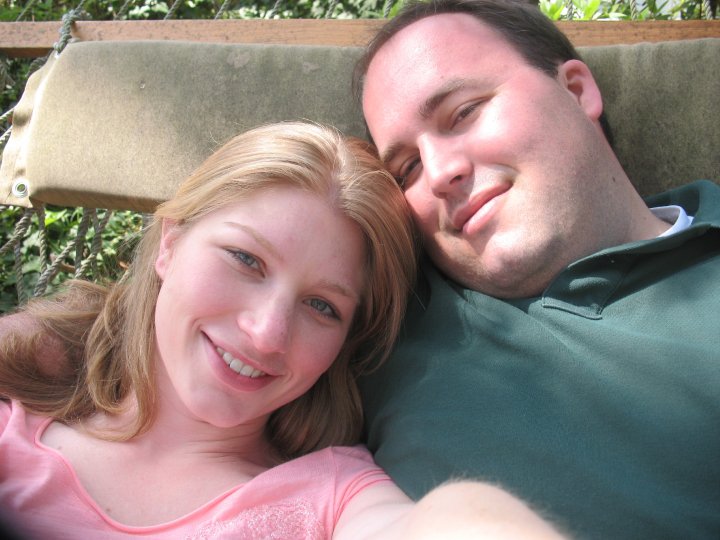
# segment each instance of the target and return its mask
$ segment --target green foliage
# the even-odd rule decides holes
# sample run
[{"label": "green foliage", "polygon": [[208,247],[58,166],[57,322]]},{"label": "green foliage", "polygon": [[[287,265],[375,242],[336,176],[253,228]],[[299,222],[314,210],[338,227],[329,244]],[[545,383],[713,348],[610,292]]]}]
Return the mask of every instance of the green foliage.
[{"label": "green foliage", "polygon": [[[597,20],[636,20],[641,21],[650,20],[691,19],[700,18],[702,4],[702,0],[647,0],[643,2],[639,1],[635,4],[640,8],[633,17],[631,1],[627,0],[572,0],[572,19],[584,21]],[[540,10],[553,21],[566,20],[571,17],[566,0],[539,0]]]},{"label": "green foliage", "polygon": [[[113,213],[101,235],[101,249],[91,261],[90,275],[95,279],[105,279],[114,280],[120,277],[129,264],[134,246],[139,238],[142,227],[142,215],[126,211]],[[47,207],[45,214],[45,223],[47,242],[47,252],[51,254],[46,264],[50,264],[64,248],[75,240],[83,217],[82,209]],[[41,257],[41,236],[35,214],[30,231],[20,246],[20,258],[22,262],[22,284],[26,297],[32,295],[42,271],[43,261]],[[0,312],[6,312],[18,303],[16,288],[17,278],[14,267],[15,254],[11,250],[0,257]],[[49,282],[47,291],[51,292],[62,282],[74,275],[77,266],[90,252],[96,233],[92,226],[81,245],[81,260],[76,260],[76,254],[73,249],[61,262],[58,274]],[[5,207],[0,213],[0,245],[4,245],[13,233],[15,224],[23,213],[23,209],[14,207]],[[104,212],[100,212],[99,219],[102,219]]]},{"label": "green foliage", "polygon": [[566,11],[566,4],[564,0],[540,0],[539,3],[540,10],[548,17],[552,20],[555,21],[561,20]]},{"label": "green foliage", "polygon": [[[16,21],[22,14],[22,20],[34,20],[39,21],[60,20],[63,14],[79,7],[86,13],[86,18],[94,20],[110,20],[118,18],[132,20],[155,20],[165,18],[173,5],[174,1],[152,0],[131,0],[127,3],[123,0],[40,0],[34,2],[14,0],[0,0],[0,21]],[[270,16],[277,18],[326,18],[329,7],[334,3],[330,0],[282,0],[275,11],[276,0],[256,0],[252,2],[238,0],[229,4],[222,16],[226,18],[266,18]],[[386,0],[344,0],[337,2],[331,15],[334,18],[382,18]],[[173,14],[173,18],[182,19],[205,19],[214,18],[225,2],[218,0],[180,0]],[[395,11],[403,1],[395,1]]]}]

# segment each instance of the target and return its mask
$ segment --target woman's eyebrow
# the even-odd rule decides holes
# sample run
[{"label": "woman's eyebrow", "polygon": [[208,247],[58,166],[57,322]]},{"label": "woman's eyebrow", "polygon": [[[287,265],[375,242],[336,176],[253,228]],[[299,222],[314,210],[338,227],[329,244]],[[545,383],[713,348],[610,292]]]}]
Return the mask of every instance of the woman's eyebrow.
[{"label": "woman's eyebrow", "polygon": [[[257,242],[271,253],[277,259],[282,260],[282,256],[268,240],[260,233],[251,227],[240,223],[225,220],[224,224],[234,228],[238,228],[248,234]],[[332,290],[359,303],[360,298],[359,294],[353,291],[352,288],[337,282],[322,279],[319,283],[321,287]]]},{"label": "woman's eyebrow", "polygon": [[278,250],[276,250],[272,243],[268,240],[260,233],[251,227],[240,223],[229,221],[225,221],[224,224],[234,228],[240,229],[249,235],[259,244],[266,249],[276,258],[282,260],[282,257]]},{"label": "woman's eyebrow", "polygon": [[332,290],[348,298],[357,302],[360,300],[359,295],[350,288],[343,285],[337,282],[324,280],[321,280],[320,285],[323,288]]}]

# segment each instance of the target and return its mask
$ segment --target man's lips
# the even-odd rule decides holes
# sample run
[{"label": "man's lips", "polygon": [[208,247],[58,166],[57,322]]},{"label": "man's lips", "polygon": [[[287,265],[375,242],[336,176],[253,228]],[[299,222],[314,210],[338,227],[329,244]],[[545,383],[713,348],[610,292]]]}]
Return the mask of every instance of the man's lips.
[{"label": "man's lips", "polygon": [[454,230],[458,231],[462,230],[466,223],[475,215],[482,210],[484,206],[496,197],[504,193],[510,189],[512,183],[504,182],[503,183],[488,187],[478,191],[471,196],[468,203],[461,206],[453,212],[450,222]]}]

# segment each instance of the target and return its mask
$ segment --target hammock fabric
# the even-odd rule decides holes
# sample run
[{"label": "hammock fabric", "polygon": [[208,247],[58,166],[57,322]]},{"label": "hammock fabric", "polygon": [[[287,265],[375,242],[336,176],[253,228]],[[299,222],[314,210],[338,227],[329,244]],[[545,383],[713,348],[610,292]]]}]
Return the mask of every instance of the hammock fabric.
[{"label": "hammock fabric", "polygon": [[[94,276],[93,265],[100,250],[102,233],[114,210],[152,211],[156,204],[171,195],[176,185],[219,144],[242,130],[266,122],[302,118],[333,124],[349,135],[366,136],[362,118],[349,89],[351,68],[362,49],[356,47],[201,43],[159,41],[115,42],[69,42],[70,32],[83,4],[64,17],[62,36],[44,66],[31,75],[20,103],[1,117],[0,122],[14,121],[0,136],[0,149],[5,149],[0,167],[0,204],[24,209],[12,234],[1,244],[0,255],[12,254],[19,303],[44,292],[61,269],[69,269],[75,277]],[[720,134],[716,114],[720,92],[720,37],[695,40],[579,48],[601,87],[618,157],[642,194],[651,194],[699,178],[720,179]],[[44,214],[47,204],[85,208],[75,239],[54,254],[49,253]],[[28,288],[22,274],[22,246],[38,231],[38,280]],[[386,14],[393,2],[385,2]]]}]

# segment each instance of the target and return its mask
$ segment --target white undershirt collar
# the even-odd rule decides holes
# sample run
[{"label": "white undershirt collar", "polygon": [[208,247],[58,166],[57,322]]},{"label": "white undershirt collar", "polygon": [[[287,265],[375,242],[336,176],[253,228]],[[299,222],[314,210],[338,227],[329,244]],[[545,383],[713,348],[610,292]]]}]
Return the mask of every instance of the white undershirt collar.
[{"label": "white undershirt collar", "polygon": [[692,224],[693,216],[688,216],[684,209],[682,207],[675,205],[668,206],[657,207],[649,209],[655,216],[671,225],[671,227],[658,236],[661,237],[670,236],[688,228]]}]

